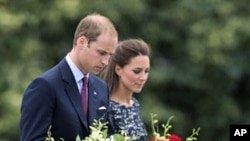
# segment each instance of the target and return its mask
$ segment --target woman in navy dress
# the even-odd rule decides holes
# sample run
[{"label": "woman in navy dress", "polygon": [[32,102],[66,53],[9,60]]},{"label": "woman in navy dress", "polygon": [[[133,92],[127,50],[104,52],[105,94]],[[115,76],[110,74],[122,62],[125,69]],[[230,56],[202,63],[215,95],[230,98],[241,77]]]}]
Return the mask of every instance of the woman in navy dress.
[{"label": "woman in navy dress", "polygon": [[136,141],[145,141],[147,137],[147,132],[145,128],[144,124],[140,116],[140,104],[137,99],[132,95],[135,93],[140,93],[142,89],[148,78],[149,71],[150,67],[150,48],[148,44],[144,41],[140,39],[128,39],[123,41],[119,42],[118,46],[113,54],[110,59],[109,65],[107,67],[103,72],[101,76],[108,84],[110,88],[110,101],[111,117],[116,134],[117,133],[121,133],[123,130],[129,137],[136,137]]}]

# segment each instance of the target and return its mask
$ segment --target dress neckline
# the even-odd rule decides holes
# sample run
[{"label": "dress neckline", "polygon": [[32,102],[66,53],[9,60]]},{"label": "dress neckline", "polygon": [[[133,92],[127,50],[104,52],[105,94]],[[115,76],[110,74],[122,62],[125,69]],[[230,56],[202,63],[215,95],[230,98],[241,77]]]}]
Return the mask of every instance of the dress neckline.
[{"label": "dress neckline", "polygon": [[134,107],[135,103],[135,101],[133,97],[132,98],[131,100],[133,101],[133,104],[129,106],[127,105],[125,105],[113,100],[110,100],[110,102],[111,102],[122,107],[130,108]]}]

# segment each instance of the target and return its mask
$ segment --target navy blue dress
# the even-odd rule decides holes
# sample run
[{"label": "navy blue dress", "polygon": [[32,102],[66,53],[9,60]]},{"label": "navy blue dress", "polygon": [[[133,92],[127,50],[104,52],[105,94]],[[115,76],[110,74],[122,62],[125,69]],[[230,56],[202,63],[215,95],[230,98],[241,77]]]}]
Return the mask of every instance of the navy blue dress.
[{"label": "navy blue dress", "polygon": [[133,136],[133,135],[137,137],[137,141],[146,141],[147,137],[147,132],[143,123],[140,116],[140,105],[138,101],[134,98],[132,98],[133,102],[134,102],[132,106],[128,106],[122,105],[116,102],[111,100],[110,103],[111,114],[111,118],[113,122],[114,126],[114,129],[115,133],[121,133],[122,130],[126,132],[128,136]]}]

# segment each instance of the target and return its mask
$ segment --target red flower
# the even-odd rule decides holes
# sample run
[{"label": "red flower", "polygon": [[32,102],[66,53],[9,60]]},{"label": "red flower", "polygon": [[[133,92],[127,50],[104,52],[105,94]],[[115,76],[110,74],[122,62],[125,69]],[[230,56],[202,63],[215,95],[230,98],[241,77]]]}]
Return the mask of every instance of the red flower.
[{"label": "red flower", "polygon": [[150,140],[151,141],[156,141],[156,136],[152,136]]},{"label": "red flower", "polygon": [[170,140],[168,141],[181,141],[181,138],[174,134],[171,135],[166,138]]}]

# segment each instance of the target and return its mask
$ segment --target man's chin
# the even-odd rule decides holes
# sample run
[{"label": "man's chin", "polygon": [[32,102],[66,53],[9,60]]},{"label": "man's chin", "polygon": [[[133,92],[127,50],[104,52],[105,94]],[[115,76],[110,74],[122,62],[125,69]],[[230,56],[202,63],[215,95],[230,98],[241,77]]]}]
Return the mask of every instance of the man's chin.
[{"label": "man's chin", "polygon": [[90,72],[93,74],[96,75],[100,74],[101,71],[94,70]]}]

